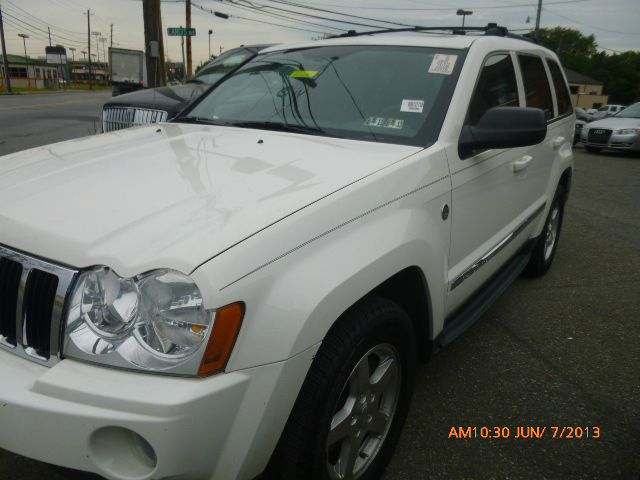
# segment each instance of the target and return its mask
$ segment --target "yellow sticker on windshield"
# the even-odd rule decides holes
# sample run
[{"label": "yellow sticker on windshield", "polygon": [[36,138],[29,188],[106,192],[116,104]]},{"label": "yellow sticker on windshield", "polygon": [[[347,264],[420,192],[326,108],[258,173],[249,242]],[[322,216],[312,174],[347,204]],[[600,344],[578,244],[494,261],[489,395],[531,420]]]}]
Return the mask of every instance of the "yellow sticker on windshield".
[{"label": "yellow sticker on windshield", "polygon": [[308,70],[296,70],[291,73],[290,76],[294,78],[307,79],[313,79],[318,75],[318,71]]}]

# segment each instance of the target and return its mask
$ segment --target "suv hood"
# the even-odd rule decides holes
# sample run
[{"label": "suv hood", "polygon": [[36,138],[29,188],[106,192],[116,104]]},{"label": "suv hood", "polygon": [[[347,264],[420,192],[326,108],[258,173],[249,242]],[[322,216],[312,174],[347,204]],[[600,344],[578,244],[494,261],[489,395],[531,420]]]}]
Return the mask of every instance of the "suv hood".
[{"label": "suv hood", "polygon": [[0,244],[79,268],[100,264],[108,265],[121,275],[132,276],[156,268],[171,268],[188,273],[205,261],[298,210],[376,171],[417,152],[420,148],[268,131],[184,124],[162,124],[129,129],[41,147],[0,158]]}]

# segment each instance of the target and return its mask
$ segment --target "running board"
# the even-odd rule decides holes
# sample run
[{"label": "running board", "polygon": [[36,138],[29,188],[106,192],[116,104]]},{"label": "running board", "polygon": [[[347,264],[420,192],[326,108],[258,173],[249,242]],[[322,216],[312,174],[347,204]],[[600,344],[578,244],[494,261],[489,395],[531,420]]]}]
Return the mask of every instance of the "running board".
[{"label": "running board", "polygon": [[518,277],[527,265],[536,239],[528,242],[506,265],[491,278],[463,305],[445,319],[444,329],[434,341],[437,350],[450,344],[478,320]]}]

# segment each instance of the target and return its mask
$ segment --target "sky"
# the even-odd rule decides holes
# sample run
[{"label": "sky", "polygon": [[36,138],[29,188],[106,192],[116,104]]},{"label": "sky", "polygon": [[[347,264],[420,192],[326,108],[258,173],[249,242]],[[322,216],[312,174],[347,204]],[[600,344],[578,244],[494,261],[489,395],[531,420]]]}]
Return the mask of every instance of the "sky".
[{"label": "sky", "polygon": [[[300,23],[303,19],[285,11],[263,8],[267,6],[384,27],[392,25],[293,7],[282,2],[308,5],[321,9],[412,25],[432,26],[461,24],[461,17],[456,15],[456,9],[463,8],[474,12],[466,18],[466,26],[482,26],[493,21],[521,33],[535,26],[537,0],[435,0],[192,0],[192,24],[198,34],[192,40],[194,66],[208,57],[208,31],[212,29],[211,50],[213,54],[242,44],[295,42],[317,38],[323,33],[342,33],[345,29],[368,30],[372,28],[305,17],[304,21],[316,24]],[[96,51],[96,40],[102,36],[107,40],[100,44],[100,59],[104,56],[102,46],[109,46],[112,23],[114,46],[144,50],[143,8],[141,0],[0,0],[4,18],[5,36],[8,53],[23,54],[23,41],[18,32],[30,35],[26,40],[27,54],[31,57],[41,57],[48,42],[47,27],[51,29],[53,43],[75,48],[75,58],[82,58],[81,50],[87,50],[87,8],[91,11],[91,30],[102,34],[92,37],[92,52]],[[640,0],[543,0],[541,27],[561,26],[575,28],[586,34],[594,34],[599,46],[609,52],[632,50],[640,50]],[[181,61],[180,37],[166,37],[166,28],[185,25],[185,0],[162,0],[162,12],[165,52],[170,60]],[[230,19],[222,19],[197,7],[229,14]],[[264,15],[261,11],[300,19],[296,21]]]}]

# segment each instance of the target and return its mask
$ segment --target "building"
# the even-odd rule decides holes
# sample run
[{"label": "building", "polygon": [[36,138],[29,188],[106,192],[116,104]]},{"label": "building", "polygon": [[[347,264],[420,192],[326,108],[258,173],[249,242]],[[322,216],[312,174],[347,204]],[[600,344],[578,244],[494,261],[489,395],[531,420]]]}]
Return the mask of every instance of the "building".
[{"label": "building", "polygon": [[603,95],[603,83],[578,72],[566,68],[564,69],[569,85],[572,99],[574,106],[586,109],[597,108],[608,103],[608,95]]},{"label": "building", "polygon": [[[70,64],[71,82],[74,83],[88,83],[89,79],[89,66],[87,62],[76,61]],[[97,63],[93,62],[91,66],[91,75],[93,83],[101,83],[109,80],[110,74],[108,64],[104,63]]]},{"label": "building", "polygon": [[[8,54],[9,75],[12,87],[20,88],[47,89],[59,88],[58,76],[58,69],[56,65],[47,64],[44,59],[32,58],[16,55]],[[3,62],[0,61],[0,89],[6,89],[6,76]]]}]

